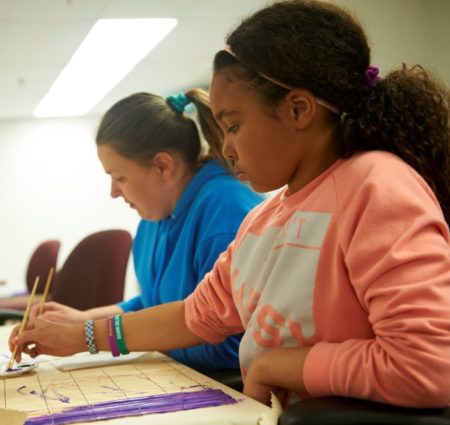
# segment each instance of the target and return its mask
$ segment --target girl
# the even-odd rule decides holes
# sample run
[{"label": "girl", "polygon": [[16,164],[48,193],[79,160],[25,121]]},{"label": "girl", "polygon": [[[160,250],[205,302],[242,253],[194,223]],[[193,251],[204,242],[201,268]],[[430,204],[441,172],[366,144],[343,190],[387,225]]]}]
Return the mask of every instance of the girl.
[{"label": "girl", "polygon": [[[228,173],[226,162],[221,153],[222,133],[212,115],[207,94],[203,90],[195,89],[166,99],[147,93],[134,94],[116,103],[102,118],[96,137],[99,158],[105,170],[112,178],[111,193],[112,198],[122,197],[142,218],[133,242],[133,256],[136,273],[142,293],[120,304],[80,311],[54,302],[46,303],[43,318],[59,322],[83,322],[88,319],[104,318],[115,314],[138,310],[163,303],[183,299],[193,291],[198,283],[211,268],[219,255],[233,239],[243,218],[262,198]],[[232,336],[220,345],[205,345],[188,349],[173,350],[169,354],[177,360],[201,371],[239,368],[238,351],[240,337]],[[196,106],[201,127],[209,146],[209,153],[202,152],[199,133],[195,122],[183,112],[190,102]],[[31,315],[33,319],[38,309],[36,304]]]},{"label": "girl", "polygon": [[[375,67],[370,66],[370,52],[363,30],[347,12],[321,1],[279,1],[247,18],[227,39],[227,48],[216,55],[211,90],[212,109],[225,134],[223,153],[233,161],[237,176],[259,191],[281,190],[252,211],[243,222],[236,237],[192,295],[185,300],[123,316],[123,334],[129,348],[163,350],[207,342],[216,343],[233,333],[245,331],[240,347],[241,368],[245,379],[244,392],[267,404],[270,389],[283,398],[291,391],[305,398],[332,395],[361,398],[398,405],[420,407],[443,407],[450,402],[450,303],[449,190],[450,152],[448,120],[448,89],[439,86],[422,68],[401,68],[380,79]],[[43,353],[69,355],[86,349],[85,332],[92,325],[63,327],[39,320],[20,336],[14,330],[10,341],[32,355]],[[93,324],[96,348],[108,349],[104,320]]]}]

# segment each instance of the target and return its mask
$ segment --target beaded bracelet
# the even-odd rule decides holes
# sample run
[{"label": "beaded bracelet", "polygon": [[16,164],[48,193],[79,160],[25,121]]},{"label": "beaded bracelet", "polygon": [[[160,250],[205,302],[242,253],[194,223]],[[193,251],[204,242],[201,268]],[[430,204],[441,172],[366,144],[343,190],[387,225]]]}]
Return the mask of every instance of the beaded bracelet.
[{"label": "beaded bracelet", "polygon": [[86,343],[88,350],[90,354],[97,354],[98,352],[95,342],[94,325],[94,321],[91,319],[85,321],[85,335]]},{"label": "beaded bracelet", "polygon": [[118,345],[117,346],[116,336],[113,323],[113,317],[108,317],[106,321],[107,332],[109,344],[111,352],[114,357],[120,356],[120,353]]},{"label": "beaded bracelet", "polygon": [[115,315],[114,318],[114,325],[116,341],[121,354],[129,354],[129,352],[126,346],[125,341],[123,334],[122,323],[122,319],[121,315]]}]

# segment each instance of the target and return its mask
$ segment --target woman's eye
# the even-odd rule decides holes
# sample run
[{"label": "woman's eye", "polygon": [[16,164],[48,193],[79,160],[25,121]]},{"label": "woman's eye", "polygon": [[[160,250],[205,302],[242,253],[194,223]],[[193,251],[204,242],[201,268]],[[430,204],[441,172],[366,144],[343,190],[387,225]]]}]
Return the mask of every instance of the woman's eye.
[{"label": "woman's eye", "polygon": [[239,128],[240,127],[236,124],[231,126],[230,125],[227,129],[228,134],[229,133],[236,134]]},{"label": "woman's eye", "polygon": [[118,177],[114,179],[116,180],[116,182],[120,183],[124,183],[125,181],[125,177]]}]

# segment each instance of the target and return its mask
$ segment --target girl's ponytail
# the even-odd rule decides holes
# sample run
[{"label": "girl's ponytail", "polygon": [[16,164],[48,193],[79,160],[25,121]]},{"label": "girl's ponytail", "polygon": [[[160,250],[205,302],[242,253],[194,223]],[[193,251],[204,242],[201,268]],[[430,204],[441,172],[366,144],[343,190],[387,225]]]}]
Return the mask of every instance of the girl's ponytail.
[{"label": "girl's ponytail", "polygon": [[436,195],[443,210],[446,221],[450,224],[450,140],[449,107],[450,94],[445,85],[439,82],[420,66],[408,68],[404,65],[401,69],[391,72],[374,86],[351,111],[344,114],[341,119],[342,143],[342,156],[349,156],[358,151],[379,150],[389,151],[400,157],[422,175]]}]

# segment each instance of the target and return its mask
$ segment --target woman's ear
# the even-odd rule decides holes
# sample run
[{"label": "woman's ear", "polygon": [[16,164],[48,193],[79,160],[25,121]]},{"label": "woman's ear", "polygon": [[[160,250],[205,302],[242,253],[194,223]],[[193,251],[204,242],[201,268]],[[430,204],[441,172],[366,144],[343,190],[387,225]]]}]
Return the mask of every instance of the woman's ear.
[{"label": "woman's ear", "polygon": [[290,118],[295,128],[302,130],[306,128],[310,125],[316,114],[316,105],[315,98],[310,92],[303,90],[295,89],[290,91],[286,98],[288,106],[290,113]]},{"label": "woman's ear", "polygon": [[166,152],[159,152],[155,154],[152,161],[154,168],[155,166],[159,174],[163,177],[168,177],[172,176],[175,167],[174,160],[173,156]]}]

